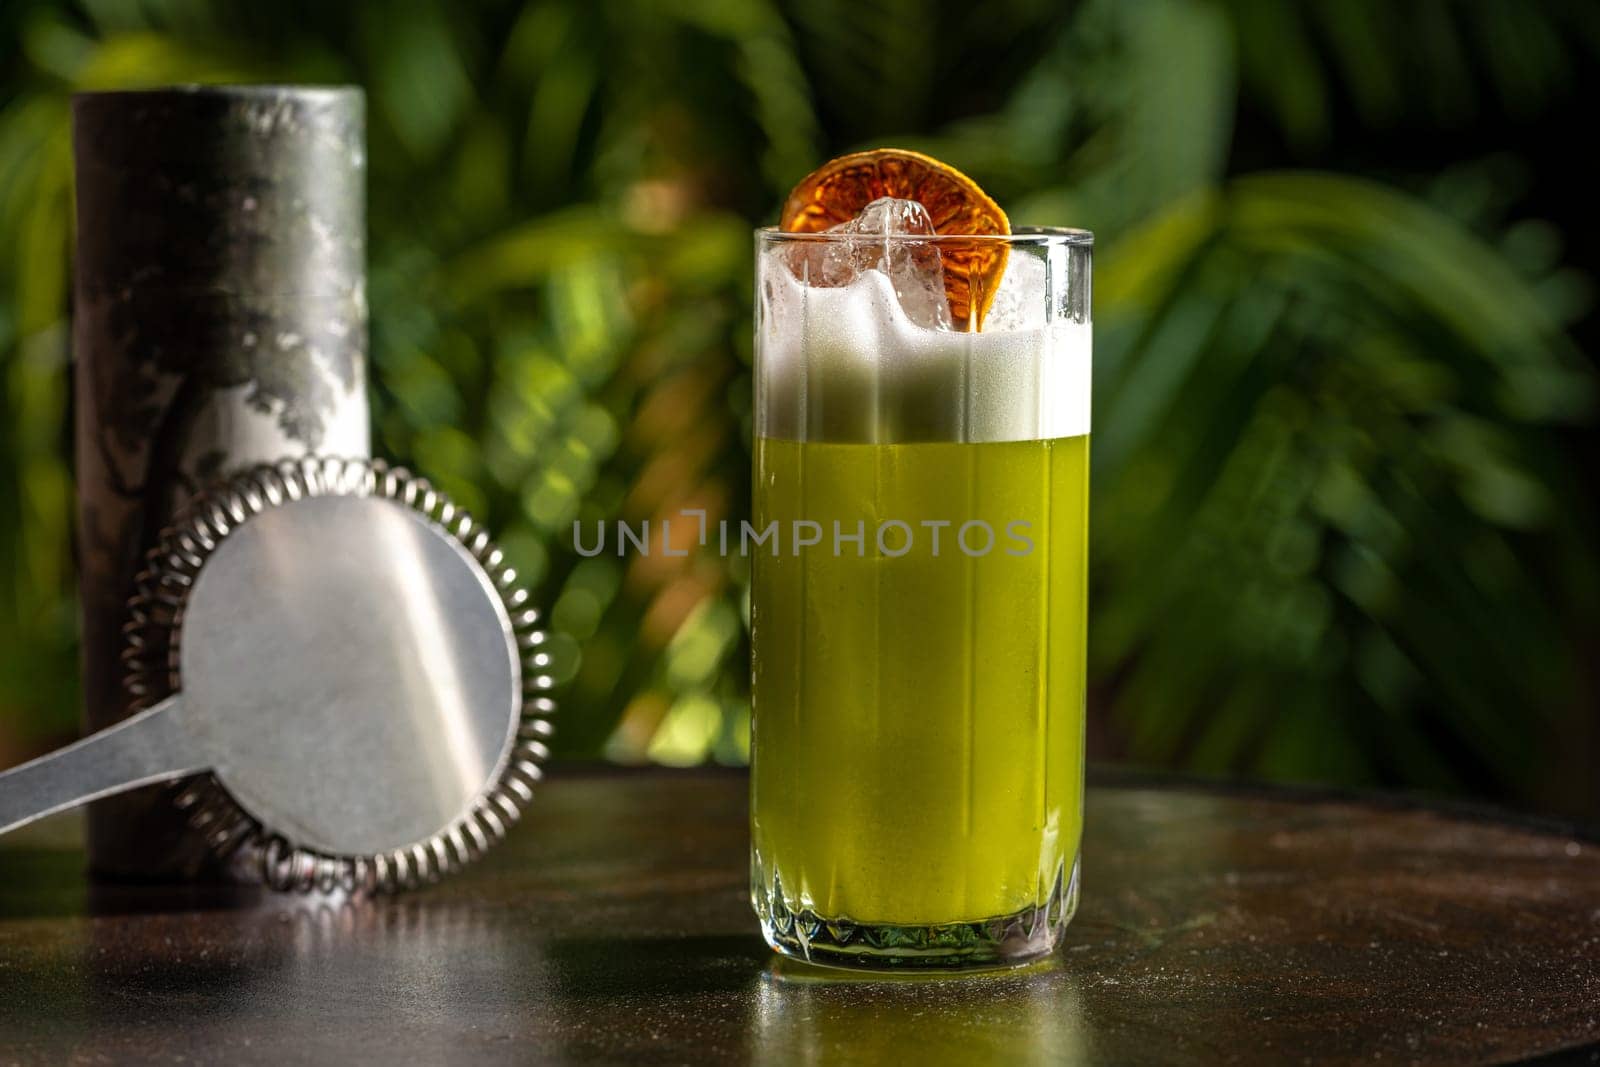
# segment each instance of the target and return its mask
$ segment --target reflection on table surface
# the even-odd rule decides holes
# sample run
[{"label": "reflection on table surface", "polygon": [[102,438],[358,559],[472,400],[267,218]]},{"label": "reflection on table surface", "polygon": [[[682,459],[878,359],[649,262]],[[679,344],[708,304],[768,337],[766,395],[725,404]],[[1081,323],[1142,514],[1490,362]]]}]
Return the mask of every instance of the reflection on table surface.
[{"label": "reflection on table surface", "polygon": [[1069,1065],[1090,1059],[1076,976],[1058,961],[1008,972],[950,975],[880,976],[811,968],[781,959],[769,965],[755,992],[755,1037],[759,1048],[788,1050],[799,1063],[834,1064],[853,1058],[870,1063],[894,1063],[914,1049],[920,1067],[985,1063]]}]

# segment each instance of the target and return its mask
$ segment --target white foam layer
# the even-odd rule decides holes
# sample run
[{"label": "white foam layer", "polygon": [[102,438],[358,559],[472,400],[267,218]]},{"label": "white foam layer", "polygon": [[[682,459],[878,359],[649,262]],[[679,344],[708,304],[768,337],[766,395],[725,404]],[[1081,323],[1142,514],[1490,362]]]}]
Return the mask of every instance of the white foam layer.
[{"label": "white foam layer", "polygon": [[[913,324],[902,310],[889,277],[877,270],[863,270],[849,286],[805,287],[775,254],[763,261],[758,334],[757,434],[786,439],[850,442],[959,441],[981,442],[1050,439],[1090,432],[1091,326],[1064,320],[1047,324],[1041,265],[1037,295],[1015,305],[1037,308],[1037,315],[1007,317],[1022,328],[996,330],[993,312],[987,329],[974,333],[930,329]],[[996,304],[1007,297],[1006,284],[1018,282],[1009,269]],[[1032,272],[1020,262],[1015,272]]]}]

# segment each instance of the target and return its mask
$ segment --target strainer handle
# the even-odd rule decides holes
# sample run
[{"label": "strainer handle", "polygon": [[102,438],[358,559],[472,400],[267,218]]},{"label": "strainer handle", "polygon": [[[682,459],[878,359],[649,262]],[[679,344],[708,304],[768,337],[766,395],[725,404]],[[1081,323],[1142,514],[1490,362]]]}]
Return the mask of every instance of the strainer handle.
[{"label": "strainer handle", "polygon": [[0,774],[0,835],[42,817],[136,787],[190,775],[206,769],[206,761],[178,713],[181,694],[175,694],[155,706],[77,742]]}]

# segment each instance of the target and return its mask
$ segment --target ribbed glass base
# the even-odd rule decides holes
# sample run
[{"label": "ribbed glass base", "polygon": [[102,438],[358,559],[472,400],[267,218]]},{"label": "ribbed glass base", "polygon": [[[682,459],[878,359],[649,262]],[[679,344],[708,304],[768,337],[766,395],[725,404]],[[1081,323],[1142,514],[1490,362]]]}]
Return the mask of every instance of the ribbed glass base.
[{"label": "ribbed glass base", "polygon": [[822,917],[810,909],[792,910],[784,899],[782,883],[774,870],[770,876],[755,862],[752,899],[766,940],[776,951],[814,964],[876,970],[949,970],[1005,967],[1034,961],[1054,951],[1059,936],[1076,911],[1079,889],[1079,865],[1075,857],[1069,874],[1060,869],[1052,887],[1040,903],[1007,915],[975,920],[923,925],[861,923],[846,917]]}]

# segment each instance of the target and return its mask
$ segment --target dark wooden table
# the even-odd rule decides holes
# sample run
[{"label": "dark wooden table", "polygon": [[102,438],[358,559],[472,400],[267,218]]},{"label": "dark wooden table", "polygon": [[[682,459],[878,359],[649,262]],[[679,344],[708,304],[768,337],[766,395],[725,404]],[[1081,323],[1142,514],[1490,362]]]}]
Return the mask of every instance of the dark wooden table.
[{"label": "dark wooden table", "polygon": [[431,891],[337,906],[223,890],[84,886],[74,823],[47,823],[0,843],[0,1062],[434,1063],[527,1061],[893,1063],[1347,1063],[1600,1062],[1600,840],[1577,831],[1376,802],[1279,791],[1244,791],[1114,780],[1090,790],[1083,904],[1058,962],[1043,969],[967,978],[836,980],[777,963],[761,943],[746,898],[745,778],[734,773],[556,774],[521,832],[474,870]]}]

